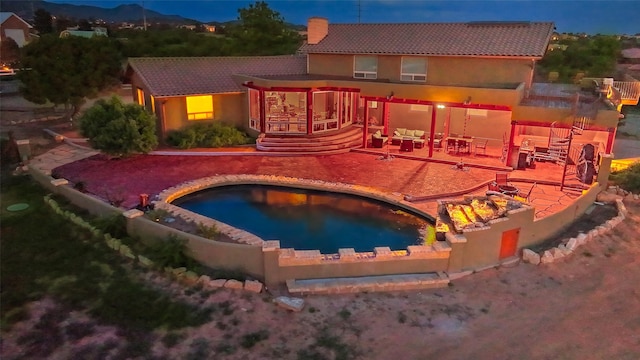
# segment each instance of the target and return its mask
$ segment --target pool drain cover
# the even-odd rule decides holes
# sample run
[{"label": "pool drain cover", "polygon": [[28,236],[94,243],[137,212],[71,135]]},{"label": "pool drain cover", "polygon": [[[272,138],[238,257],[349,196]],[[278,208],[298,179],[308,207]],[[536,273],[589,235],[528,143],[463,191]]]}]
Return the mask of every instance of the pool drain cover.
[{"label": "pool drain cover", "polygon": [[15,203],[17,204],[13,204],[7,207],[7,210],[13,212],[21,211],[26,209],[30,206],[26,203]]}]

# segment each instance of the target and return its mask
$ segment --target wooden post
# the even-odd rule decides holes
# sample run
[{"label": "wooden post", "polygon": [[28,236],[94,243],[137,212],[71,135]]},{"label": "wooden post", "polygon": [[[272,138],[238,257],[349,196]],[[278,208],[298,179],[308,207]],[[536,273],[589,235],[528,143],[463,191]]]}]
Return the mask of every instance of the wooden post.
[{"label": "wooden post", "polygon": [[308,90],[306,94],[307,100],[307,133],[308,135],[312,134],[313,128],[313,94],[312,90]]},{"label": "wooden post", "polygon": [[369,101],[365,99],[364,106],[364,111],[363,132],[363,146],[362,144],[363,149],[366,149],[367,147],[368,124],[369,112]]},{"label": "wooden post", "polygon": [[265,100],[266,102],[265,95],[265,91],[263,90],[259,90],[259,96],[260,118],[260,132],[262,133],[266,133],[266,115]]},{"label": "wooden post", "polygon": [[433,104],[431,105],[432,109],[431,124],[430,131],[429,152],[428,156],[431,158],[433,155],[433,151],[435,135],[436,112],[436,106],[437,105]]},{"label": "wooden post", "polygon": [[513,144],[515,133],[515,128],[516,124],[517,123],[513,122],[511,124],[511,128],[508,146],[506,158],[506,163],[505,165],[509,166]]}]

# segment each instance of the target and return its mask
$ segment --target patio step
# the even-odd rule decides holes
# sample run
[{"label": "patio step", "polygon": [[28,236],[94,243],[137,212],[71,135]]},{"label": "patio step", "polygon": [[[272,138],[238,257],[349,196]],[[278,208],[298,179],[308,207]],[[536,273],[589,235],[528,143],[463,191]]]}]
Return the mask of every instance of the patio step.
[{"label": "patio step", "polygon": [[336,278],[308,279],[299,280],[295,279],[285,281],[290,294],[336,294],[347,293],[370,292],[400,291],[407,290],[419,290],[446,287],[449,283],[449,279],[446,274],[439,272],[435,273],[400,274],[388,275]]},{"label": "patio step", "polygon": [[256,148],[261,151],[274,152],[305,153],[318,153],[342,150],[348,151],[354,148],[362,147],[362,130],[358,128],[346,129],[338,133],[322,135],[318,134],[309,136],[275,135],[266,135],[259,138],[256,142]]}]

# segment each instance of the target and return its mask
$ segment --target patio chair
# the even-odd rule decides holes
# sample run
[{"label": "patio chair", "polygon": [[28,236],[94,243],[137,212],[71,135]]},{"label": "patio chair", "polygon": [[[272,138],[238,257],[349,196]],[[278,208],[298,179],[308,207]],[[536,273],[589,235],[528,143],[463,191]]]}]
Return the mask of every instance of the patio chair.
[{"label": "patio chair", "polygon": [[414,148],[414,144],[413,139],[407,138],[406,138],[402,140],[399,151],[410,152],[412,152]]},{"label": "patio chair", "polygon": [[508,173],[504,172],[499,172],[497,173],[496,174],[496,179],[495,181],[496,185],[500,186],[501,185],[510,185],[508,181]]},{"label": "patio chair", "polygon": [[523,202],[530,202],[530,197],[533,189],[537,184],[535,181],[527,193],[522,192],[518,192],[515,196],[514,194],[514,199]]},{"label": "patio chair", "polygon": [[475,145],[475,154],[478,155],[478,150],[482,150],[483,155],[486,155],[486,151],[488,142],[489,140],[487,139],[483,141],[481,141]]},{"label": "patio chair", "polygon": [[446,152],[449,152],[449,148],[453,148],[451,149],[455,150],[457,149],[457,143],[455,139],[447,139],[447,143]]},{"label": "patio chair", "polygon": [[469,146],[469,142],[468,141],[463,139],[459,139],[458,141],[457,139],[457,147],[459,152],[470,152]]}]

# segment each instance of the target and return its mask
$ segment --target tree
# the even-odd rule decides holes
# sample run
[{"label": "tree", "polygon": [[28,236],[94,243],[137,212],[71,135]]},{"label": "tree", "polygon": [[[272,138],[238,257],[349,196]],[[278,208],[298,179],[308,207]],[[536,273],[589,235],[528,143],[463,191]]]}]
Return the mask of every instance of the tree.
[{"label": "tree", "polygon": [[52,33],[53,31],[53,26],[52,17],[50,13],[45,10],[40,8],[34,12],[34,27],[40,35]]},{"label": "tree", "polygon": [[18,45],[12,38],[8,37],[0,43],[0,63],[12,66],[19,61],[20,55],[20,50]]},{"label": "tree", "polygon": [[63,40],[51,34],[46,35],[24,47],[24,53],[21,60],[21,67],[28,70],[21,71],[16,75],[22,83],[21,92],[26,99],[37,104],[42,104],[48,101],[56,105],[64,104],[73,106],[74,115],[77,109],[84,101],[85,97],[94,97],[100,91],[109,86],[117,83],[121,72],[121,57],[117,43],[113,40],[105,37],[85,38],[72,36]]},{"label": "tree", "polygon": [[124,104],[118,97],[114,96],[109,100],[100,99],[79,118],[81,134],[89,139],[90,144],[95,148],[101,150],[110,155],[119,156],[125,156],[135,153],[147,153],[155,148],[158,143],[156,135],[156,117],[137,104]]},{"label": "tree", "polygon": [[620,52],[621,47],[620,42],[616,37],[612,36],[597,35],[590,37],[584,37],[568,42],[566,50],[558,50],[548,51],[544,58],[539,62],[540,67],[544,73],[555,71],[559,73],[559,78],[561,82],[569,82],[575,77],[577,73],[583,73],[588,77],[613,77]]},{"label": "tree", "polygon": [[263,1],[258,1],[254,4],[250,4],[248,8],[242,8],[238,10],[239,15],[237,24],[231,25],[226,30],[227,35],[232,41],[232,47],[230,52],[234,55],[272,55],[293,54],[298,48],[301,42],[301,38],[298,33],[286,25],[279,13],[270,9],[267,3]]}]

